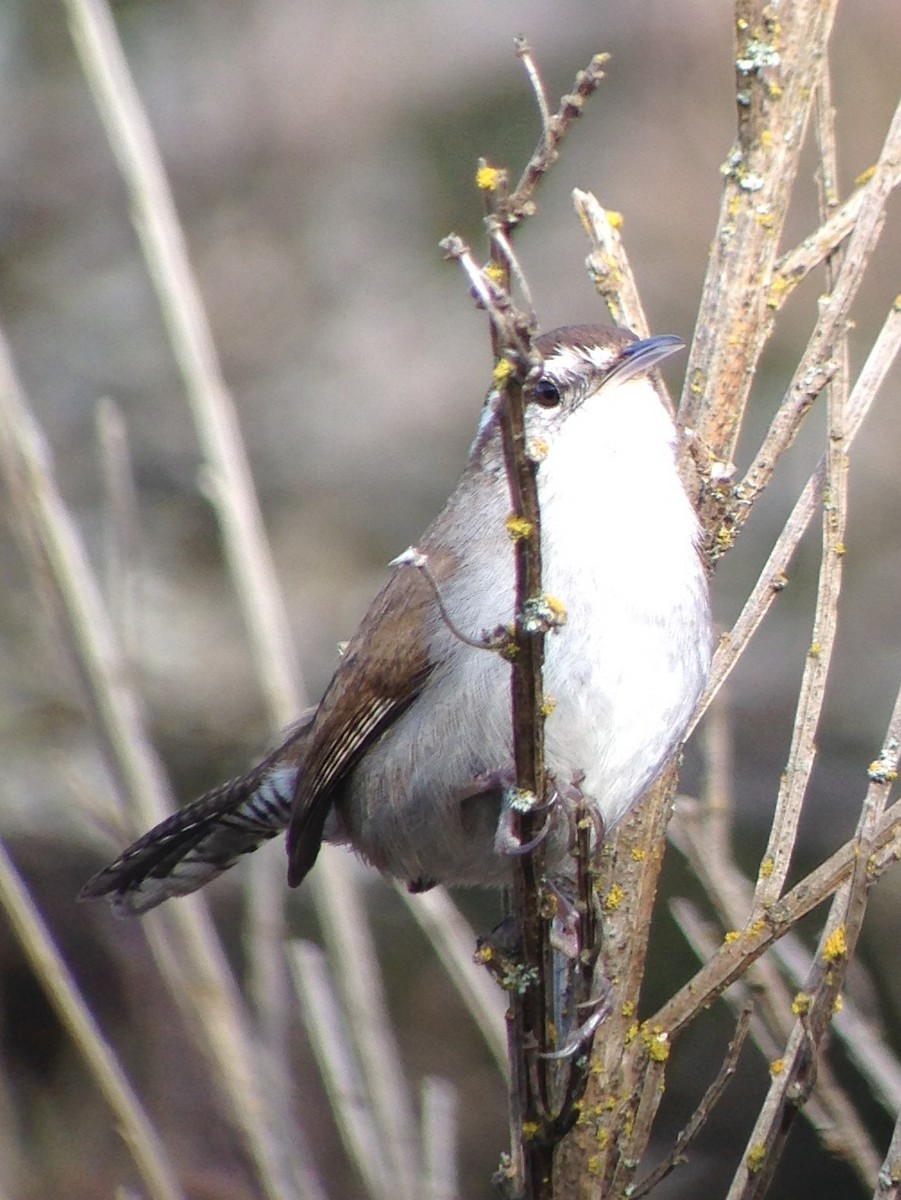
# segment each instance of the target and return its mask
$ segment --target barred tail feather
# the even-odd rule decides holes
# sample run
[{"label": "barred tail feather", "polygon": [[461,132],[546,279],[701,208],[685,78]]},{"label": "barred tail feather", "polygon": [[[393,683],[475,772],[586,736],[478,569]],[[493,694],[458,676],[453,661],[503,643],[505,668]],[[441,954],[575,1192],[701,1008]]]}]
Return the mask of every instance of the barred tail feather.
[{"label": "barred tail feather", "polygon": [[184,895],[197,890],[235,864],[238,859],[285,830],[289,820],[297,768],[279,761],[275,754],[248,775],[216,788],[169,817],[125,850],[115,862],[91,878],[80,892],[80,900],[108,896],[115,911],[121,915],[136,915],[148,911],[170,897]]}]

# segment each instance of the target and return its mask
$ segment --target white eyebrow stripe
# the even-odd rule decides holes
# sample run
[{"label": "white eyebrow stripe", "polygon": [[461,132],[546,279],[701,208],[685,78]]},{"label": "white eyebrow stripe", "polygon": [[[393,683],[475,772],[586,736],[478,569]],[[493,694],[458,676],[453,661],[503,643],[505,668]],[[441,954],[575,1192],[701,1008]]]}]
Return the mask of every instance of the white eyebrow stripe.
[{"label": "white eyebrow stripe", "polygon": [[555,377],[562,380],[584,373],[586,366],[599,371],[605,371],[611,366],[618,356],[610,347],[589,344],[577,347],[566,345],[557,346],[550,355],[545,356],[544,362],[546,371]]}]

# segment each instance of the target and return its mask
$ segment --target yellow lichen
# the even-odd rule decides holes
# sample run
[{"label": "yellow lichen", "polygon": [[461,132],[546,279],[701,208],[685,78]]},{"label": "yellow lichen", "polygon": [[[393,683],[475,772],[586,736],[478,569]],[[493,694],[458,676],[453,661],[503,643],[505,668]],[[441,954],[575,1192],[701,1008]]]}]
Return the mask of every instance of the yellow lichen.
[{"label": "yellow lichen", "polygon": [[487,165],[482,166],[477,170],[475,179],[476,185],[480,190],[492,192],[496,190],[501,176],[501,171],[497,168]]},{"label": "yellow lichen", "polygon": [[844,924],[840,924],[827,938],[822,951],[823,960],[829,964],[847,956],[847,945],[845,928]]},{"label": "yellow lichen", "polygon": [[611,887],[604,899],[604,907],[608,912],[612,912],[616,911],[622,902],[624,896],[624,892],[620,884],[614,883]]},{"label": "yellow lichen", "polygon": [[746,1165],[749,1173],[754,1174],[760,1171],[764,1164],[766,1156],[766,1149],[764,1143],[756,1143],[749,1151],[746,1158]]},{"label": "yellow lichen", "polygon": [[543,600],[553,615],[554,623],[561,625],[565,623],[567,615],[565,605],[557,598],[546,593]]},{"label": "yellow lichen", "polygon": [[506,359],[500,359],[496,364],[493,370],[492,375],[493,384],[497,388],[502,387],[513,373],[513,368],[510,362]]},{"label": "yellow lichen", "polygon": [[532,523],[526,519],[515,514],[511,514],[505,521],[505,526],[509,536],[512,541],[517,541],[530,536],[533,531]]},{"label": "yellow lichen", "polygon": [[769,1068],[771,1075],[776,1076],[780,1075],[785,1070],[785,1060],[781,1058],[770,1061]]},{"label": "yellow lichen", "polygon": [[876,171],[876,165],[871,165],[858,175],[854,181],[854,186],[858,187],[864,185],[872,179]]},{"label": "yellow lichen", "polygon": [[791,1009],[793,1016],[800,1016],[806,1014],[810,1009],[812,998],[808,993],[802,992],[798,992],[792,1002]]},{"label": "yellow lichen", "polygon": [[775,868],[775,862],[770,858],[766,858],[761,862],[760,871],[759,870],[760,877],[765,879],[771,877]]},{"label": "yellow lichen", "polygon": [[486,277],[492,282],[499,285],[503,284],[506,280],[506,271],[498,262],[489,262],[483,269]]},{"label": "yellow lichen", "polygon": [[606,219],[611,228],[618,230],[623,226],[624,219],[622,213],[612,210],[606,210]]},{"label": "yellow lichen", "polygon": [[662,1063],[668,1059],[670,1052],[670,1046],[667,1033],[659,1029],[652,1029],[645,1026],[642,1030],[642,1038],[650,1059],[655,1062]]},{"label": "yellow lichen", "polygon": [[739,940],[740,934],[738,931],[732,930],[727,932],[724,937],[724,944],[729,945]]}]

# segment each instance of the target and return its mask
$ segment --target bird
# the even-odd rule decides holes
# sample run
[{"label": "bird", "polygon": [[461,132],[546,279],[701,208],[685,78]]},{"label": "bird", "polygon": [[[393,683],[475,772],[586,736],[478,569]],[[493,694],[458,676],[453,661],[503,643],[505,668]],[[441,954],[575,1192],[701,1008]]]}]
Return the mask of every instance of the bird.
[{"label": "bird", "polygon": [[[488,635],[514,620],[514,559],[509,526],[511,501],[502,445],[503,386],[490,390],[465,468],[446,505],[412,550],[401,556],[341,656],[319,703],[302,714],[281,744],[244,775],[215,788],[150,830],[86,883],[81,898],[107,897],[118,915],[135,915],[204,886],[264,842],[287,831],[288,884],[298,886],[312,869],[323,841],[346,844],[381,872],[415,891],[444,885],[503,887],[511,880],[510,809],[514,773],[509,664]],[[542,585],[562,616],[545,641],[545,760],[559,806],[566,809],[575,794],[587,805],[603,838],[646,791],[682,740],[705,683],[711,658],[711,612],[698,518],[676,472],[680,433],[656,375],[656,365],[684,345],[669,334],[641,339],[628,330],[598,325],[573,325],[543,333],[534,340],[541,370],[525,391],[526,437],[540,451],[537,478],[542,546]],[[570,843],[565,820],[548,823],[546,870],[564,872]]]}]

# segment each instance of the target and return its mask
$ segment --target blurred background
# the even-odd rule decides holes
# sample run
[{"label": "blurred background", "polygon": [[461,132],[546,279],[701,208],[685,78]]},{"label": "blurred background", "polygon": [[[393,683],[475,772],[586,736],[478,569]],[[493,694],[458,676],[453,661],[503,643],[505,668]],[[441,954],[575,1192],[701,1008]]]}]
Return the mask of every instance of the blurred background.
[{"label": "blurred background", "polygon": [[[576,185],[625,215],[623,233],[653,329],[690,338],[735,123],[730,6],[701,0],[564,0],[552,5],[534,0],[255,0],[137,0],[114,7],[123,44],[160,145],[252,462],[308,692],[315,698],[393,556],[411,542],[441,505],[461,468],[491,367],[486,324],[436,243],[452,230],[481,246],[481,201],[472,184],[478,156],[518,171],[539,137],[537,112],[511,42],[527,35],[554,101],[596,50],[612,54],[607,77],[539,195],[539,211],[517,240],[543,327],[605,318],[582,268],[587,247],[569,200]],[[137,497],[134,571],[129,579],[127,646],[154,740],[184,800],[243,768],[271,740],[239,613],[225,573],[213,515],[198,486],[199,447],[114,165],[75,57],[63,9],[51,0],[8,0],[0,16],[0,311],[23,381],[54,450],[58,476],[103,578],[109,569],[108,509],[98,451],[98,405],[109,398],[125,417]],[[150,979],[142,930],[71,902],[81,883],[114,849],[82,816],[72,796],[110,787],[74,675],[39,608],[10,527],[0,522],[0,828],[84,987],[161,1123],[193,1197],[254,1196],[236,1149],[203,1098],[203,1075],[166,1027],[178,1025]],[[845,606],[804,838],[810,862],[849,836],[899,680],[901,529],[897,458],[901,422],[896,371],[853,451]],[[0,1053],[4,1057],[0,1181],[15,1197],[107,1197],[129,1172],[127,1156],[4,925],[0,922]],[[386,951],[389,993],[411,1079],[436,1071],[462,1087],[462,1195],[489,1196],[488,1177],[506,1140],[503,1083],[395,896],[372,880],[373,918]],[[748,870],[755,873],[788,743],[796,689],[808,644],[818,548],[812,536],[794,565],[788,587],[729,688],[735,730],[737,834]],[[845,0],[832,43],[842,196],[876,157],[898,95],[898,0]],[[816,412],[713,585],[720,623],[733,620],[822,444],[823,421]],[[739,457],[745,464],[785,387],[812,323],[821,276],[790,301],[765,362]],[[717,1167],[738,1155],[767,1072],[752,1061],[732,1108],[661,1195],[712,1194]],[[901,981],[893,964],[898,882],[889,878],[875,893],[861,960],[872,969],[873,1001],[898,1049]],[[855,312],[855,371],[898,289],[901,230],[898,198]],[[311,1078],[299,1105],[332,1196],[357,1196],[359,1184],[340,1166],[335,1133],[302,1048],[297,1069]],[[812,1137],[800,1128],[775,1195],[856,1195],[853,1178],[811,1153]],[[693,962],[663,913],[649,1006],[689,973]],[[241,893],[236,871],[210,898],[236,955]],[[791,245],[817,223],[810,155],[786,236]],[[491,901],[465,899],[477,928],[493,922]],[[291,897],[291,921],[304,930],[312,920],[303,895]],[[688,752],[685,788],[698,785],[698,754]],[[283,870],[278,847],[267,847],[273,871]],[[888,1119],[874,1111],[874,1130],[888,1134]],[[666,886],[684,887],[674,864]]]}]

